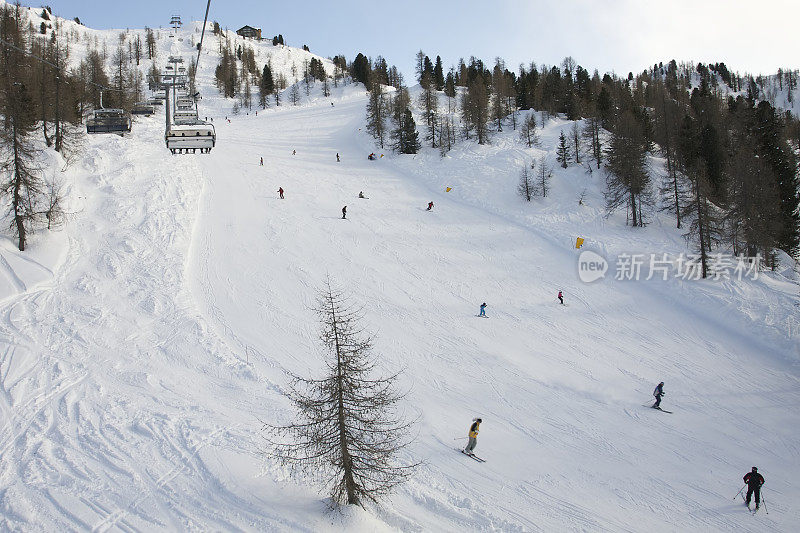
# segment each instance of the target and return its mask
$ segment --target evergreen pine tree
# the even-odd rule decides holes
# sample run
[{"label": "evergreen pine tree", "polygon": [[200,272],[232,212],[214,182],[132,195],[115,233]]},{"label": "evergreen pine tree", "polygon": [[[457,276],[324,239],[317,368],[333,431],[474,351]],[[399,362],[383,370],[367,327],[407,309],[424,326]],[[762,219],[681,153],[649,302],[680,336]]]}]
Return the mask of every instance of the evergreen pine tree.
[{"label": "evergreen pine tree", "polygon": [[444,77],[442,64],[441,57],[437,55],[434,70],[434,81],[436,90],[440,91],[444,89],[445,81]]},{"label": "evergreen pine tree", "polygon": [[455,98],[456,94],[455,84],[455,80],[453,72],[449,72],[445,81],[444,90],[445,94],[450,98]]},{"label": "evergreen pine tree", "polygon": [[641,127],[630,111],[626,111],[618,119],[615,125],[607,154],[606,170],[607,174],[607,184],[606,201],[609,212],[623,205],[627,206],[632,226],[643,226],[645,219],[643,209],[651,205],[649,194],[650,179],[646,163],[647,145]]},{"label": "evergreen pine tree", "polygon": [[557,160],[563,168],[567,168],[569,163],[570,157],[570,148],[566,137],[562,130],[559,139],[559,143],[556,149],[557,156]]},{"label": "evergreen pine tree", "polygon": [[781,221],[781,230],[778,236],[778,247],[795,257],[800,253],[800,195],[798,191],[800,187],[800,176],[798,176],[798,158],[786,142],[782,129],[782,123],[774,108],[768,102],[762,101],[757,106],[755,112],[756,127],[755,136],[761,154],[775,176],[780,203]]},{"label": "evergreen pine tree", "polygon": [[269,64],[265,64],[263,68],[262,74],[259,87],[259,103],[263,109],[268,106],[268,97],[274,92],[275,86],[271,70]]},{"label": "evergreen pine tree", "polygon": [[354,81],[363,83],[368,90],[370,87],[370,68],[369,61],[363,54],[359,53],[353,62],[351,68],[351,74]]},{"label": "evergreen pine tree", "polygon": [[407,107],[399,115],[399,119],[397,122],[397,128],[391,133],[394,140],[393,148],[400,153],[405,154],[416,154],[421,146],[416,128],[416,125],[411,112]]}]

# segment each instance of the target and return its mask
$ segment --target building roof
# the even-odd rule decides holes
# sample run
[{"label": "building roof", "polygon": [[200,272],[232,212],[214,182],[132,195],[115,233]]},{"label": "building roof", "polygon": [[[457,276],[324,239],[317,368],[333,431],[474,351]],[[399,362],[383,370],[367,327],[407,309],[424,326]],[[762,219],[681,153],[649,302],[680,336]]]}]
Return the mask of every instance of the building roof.
[{"label": "building roof", "polygon": [[250,30],[254,31],[258,31],[261,29],[259,28],[255,28],[248,25],[246,25],[244,26],[235,32],[238,33],[244,31]]}]

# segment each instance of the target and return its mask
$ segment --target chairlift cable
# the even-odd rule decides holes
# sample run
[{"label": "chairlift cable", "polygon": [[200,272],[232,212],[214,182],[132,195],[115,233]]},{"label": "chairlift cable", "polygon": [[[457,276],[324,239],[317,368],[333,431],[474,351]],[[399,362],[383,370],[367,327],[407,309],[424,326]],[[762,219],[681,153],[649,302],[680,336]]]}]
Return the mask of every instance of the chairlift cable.
[{"label": "chairlift cable", "polygon": [[195,65],[194,71],[192,79],[192,85],[194,85],[197,72],[199,65],[200,55],[202,50],[202,46],[204,37],[204,33],[206,28],[208,15],[210,7],[211,0],[208,0],[206,9],[205,14],[203,26],[201,34],[201,40],[198,47],[197,59]]}]

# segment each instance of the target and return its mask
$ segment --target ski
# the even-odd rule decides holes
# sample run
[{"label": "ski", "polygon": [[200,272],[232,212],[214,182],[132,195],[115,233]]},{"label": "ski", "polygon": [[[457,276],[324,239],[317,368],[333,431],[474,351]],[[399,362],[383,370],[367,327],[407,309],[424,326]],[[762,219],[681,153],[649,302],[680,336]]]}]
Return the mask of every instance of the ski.
[{"label": "ski", "polygon": [[659,407],[651,407],[654,409],[664,412],[664,413],[673,414],[673,412],[665,410]]},{"label": "ski", "polygon": [[468,453],[461,449],[456,449],[456,450],[469,457],[481,463],[486,462],[486,460],[479,457],[474,454],[472,454]]}]

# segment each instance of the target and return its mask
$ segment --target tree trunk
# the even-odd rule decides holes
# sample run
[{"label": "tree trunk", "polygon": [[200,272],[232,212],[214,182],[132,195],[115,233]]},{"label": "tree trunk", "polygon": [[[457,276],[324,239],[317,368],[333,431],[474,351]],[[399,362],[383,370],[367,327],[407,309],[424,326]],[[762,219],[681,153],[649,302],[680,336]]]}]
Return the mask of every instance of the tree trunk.
[{"label": "tree trunk", "polygon": [[21,191],[23,180],[18,143],[16,119],[12,116],[12,137],[11,141],[13,145],[14,159],[14,191],[12,201],[12,206],[14,210],[14,222],[16,226],[19,238],[18,247],[20,251],[25,251],[26,241],[26,236],[24,222],[23,203],[21,195]]},{"label": "tree trunk", "polygon": [[700,250],[702,273],[703,278],[707,278],[707,266],[706,243],[706,229],[704,217],[703,208],[701,197],[699,177],[697,176],[695,186],[695,198],[697,209],[697,214]]},{"label": "tree trunk", "polygon": [[355,490],[356,485],[353,476],[353,466],[352,459],[349,453],[346,431],[343,391],[344,386],[342,372],[341,349],[338,334],[338,330],[337,319],[334,305],[331,305],[333,331],[335,338],[335,346],[337,357],[337,387],[339,441],[344,473],[343,478],[347,495],[347,504],[359,504],[358,496]]},{"label": "tree trunk", "polygon": [[669,134],[668,111],[665,94],[662,91],[662,103],[664,107],[664,127],[668,173],[673,182],[674,194],[675,210],[677,222],[677,229],[681,228],[680,208],[678,187],[677,180],[677,176],[672,159],[671,141]]},{"label": "tree trunk", "polygon": [[[57,67],[55,79],[55,118],[54,116],[55,124],[55,150],[58,152],[62,152],[63,136],[60,113],[60,71]],[[58,49],[56,49],[56,64],[58,68],[58,62],[59,56]]]},{"label": "tree trunk", "polygon": [[46,105],[45,90],[46,86],[45,73],[45,68],[46,64],[42,62],[41,76],[40,95],[41,117],[43,132],[43,136],[47,146],[51,146],[53,144],[53,140],[48,136],[46,114]]}]

